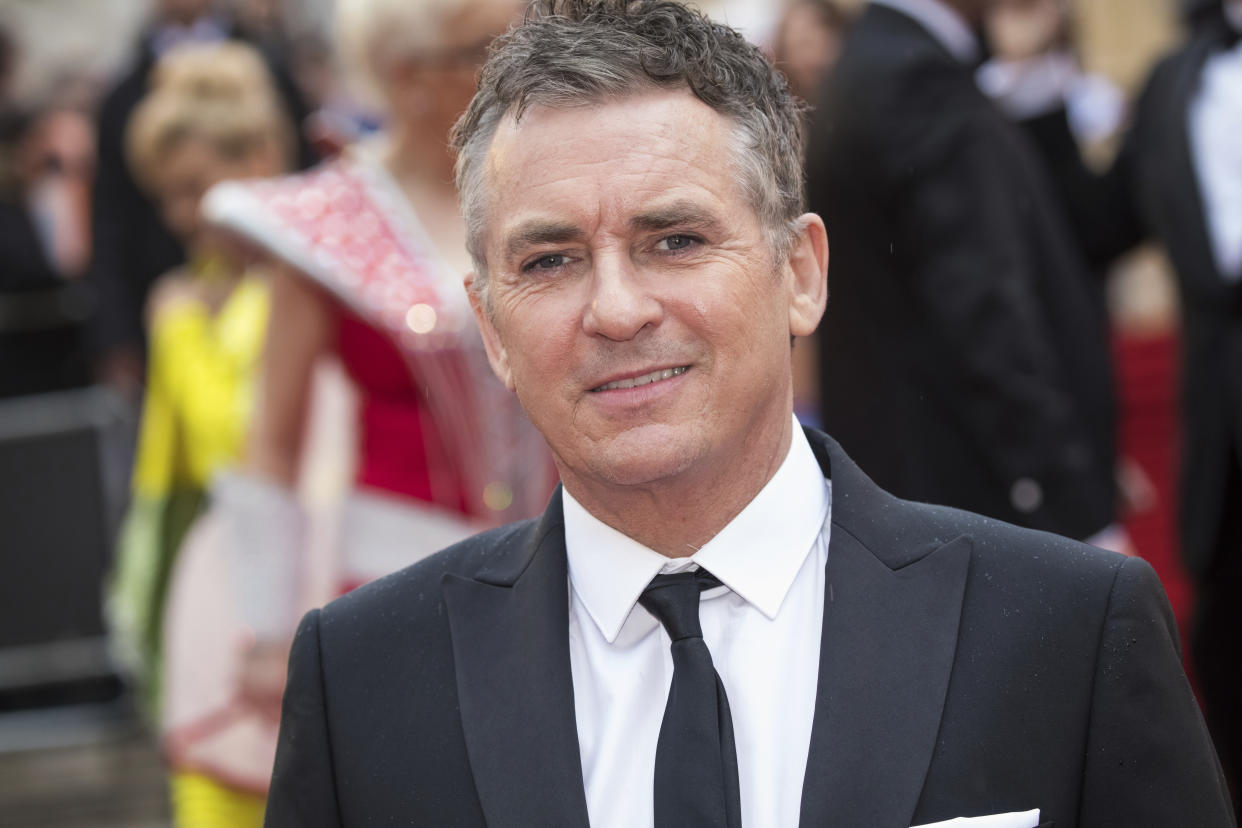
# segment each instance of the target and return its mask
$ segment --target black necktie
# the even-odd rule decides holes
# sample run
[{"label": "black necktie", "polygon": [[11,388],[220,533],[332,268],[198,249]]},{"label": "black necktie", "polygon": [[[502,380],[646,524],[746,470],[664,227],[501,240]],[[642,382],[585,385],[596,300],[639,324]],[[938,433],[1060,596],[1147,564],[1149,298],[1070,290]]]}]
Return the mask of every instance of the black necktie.
[{"label": "black necktie", "polygon": [[703,826],[741,828],[737,757],[728,699],[702,635],[699,617],[699,592],[720,585],[720,581],[703,569],[692,572],[656,576],[639,599],[640,604],[659,619],[670,638],[674,673],[657,745],[654,786],[655,828],[699,828]]}]

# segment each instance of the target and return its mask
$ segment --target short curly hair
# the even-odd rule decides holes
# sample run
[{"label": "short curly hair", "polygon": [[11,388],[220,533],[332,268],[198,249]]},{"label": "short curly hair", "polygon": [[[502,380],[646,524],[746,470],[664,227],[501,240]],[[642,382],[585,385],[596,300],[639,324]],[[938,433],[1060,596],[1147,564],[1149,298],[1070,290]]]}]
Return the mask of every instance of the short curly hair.
[{"label": "short curly hair", "polygon": [[454,128],[451,139],[457,155],[456,177],[467,227],[467,243],[476,268],[475,287],[486,296],[487,275],[483,244],[486,203],[484,161],[498,125],[508,115],[518,119],[531,106],[570,108],[654,89],[684,88],[733,122],[738,145],[735,155],[738,176],[779,261],[788,254],[795,234],[795,221],[804,211],[803,172],[804,107],[760,50],[731,28],[711,20],[698,11],[672,0],[533,0],[522,23],[494,41],[473,100]]}]

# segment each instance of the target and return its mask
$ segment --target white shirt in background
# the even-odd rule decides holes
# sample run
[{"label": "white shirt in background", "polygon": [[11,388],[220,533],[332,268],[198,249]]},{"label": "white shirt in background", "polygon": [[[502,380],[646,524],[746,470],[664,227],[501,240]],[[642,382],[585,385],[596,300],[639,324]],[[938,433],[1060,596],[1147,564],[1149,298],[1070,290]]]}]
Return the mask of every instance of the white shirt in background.
[{"label": "white shirt in background", "polygon": [[1201,195],[1213,253],[1220,273],[1227,282],[1242,281],[1242,42],[1229,50],[1212,55],[1204,65],[1198,91],[1189,108],[1188,138]]}]

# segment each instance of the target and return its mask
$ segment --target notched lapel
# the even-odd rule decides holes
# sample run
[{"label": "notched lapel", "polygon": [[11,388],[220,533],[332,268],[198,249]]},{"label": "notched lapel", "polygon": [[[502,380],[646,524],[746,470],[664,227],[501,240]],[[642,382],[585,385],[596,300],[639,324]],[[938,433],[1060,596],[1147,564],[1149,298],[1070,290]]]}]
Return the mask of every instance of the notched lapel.
[{"label": "notched lapel", "polygon": [[963,596],[971,553],[971,539],[959,536],[902,568],[892,569],[834,520],[828,557],[818,693],[801,808],[801,825],[882,828],[910,826],[933,754],[956,648]]},{"label": "notched lapel", "polygon": [[568,646],[568,583],[563,528],[560,524],[560,498],[555,496],[526,553],[530,559],[508,583],[446,575],[442,587],[449,616],[462,725],[477,789],[488,826],[586,826],[588,818],[576,728]]}]

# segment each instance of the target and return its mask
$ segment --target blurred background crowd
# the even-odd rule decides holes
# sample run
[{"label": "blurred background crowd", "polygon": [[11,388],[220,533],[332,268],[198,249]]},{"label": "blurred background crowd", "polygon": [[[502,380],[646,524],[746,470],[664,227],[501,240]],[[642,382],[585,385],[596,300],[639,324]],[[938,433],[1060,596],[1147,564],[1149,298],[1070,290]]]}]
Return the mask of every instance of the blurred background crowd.
[{"label": "blurred background crowd", "polygon": [[[0,637],[0,826],[260,825],[288,639],[299,612],[479,529],[539,512],[554,480],[540,442],[487,371],[458,279],[468,268],[447,134],[469,99],[489,41],[521,13],[517,0],[0,0]],[[905,497],[946,503],[1145,557],[1160,573],[1183,635],[1185,659],[1227,770],[1238,785],[1242,687],[1242,269],[1242,2],[1227,0],[706,0],[698,4],[764,48],[810,107],[807,161],[809,206],[826,217],[832,252],[828,317],[816,339],[795,346],[798,417],[827,428],[880,484]],[[950,58],[960,72],[926,71]]]}]

